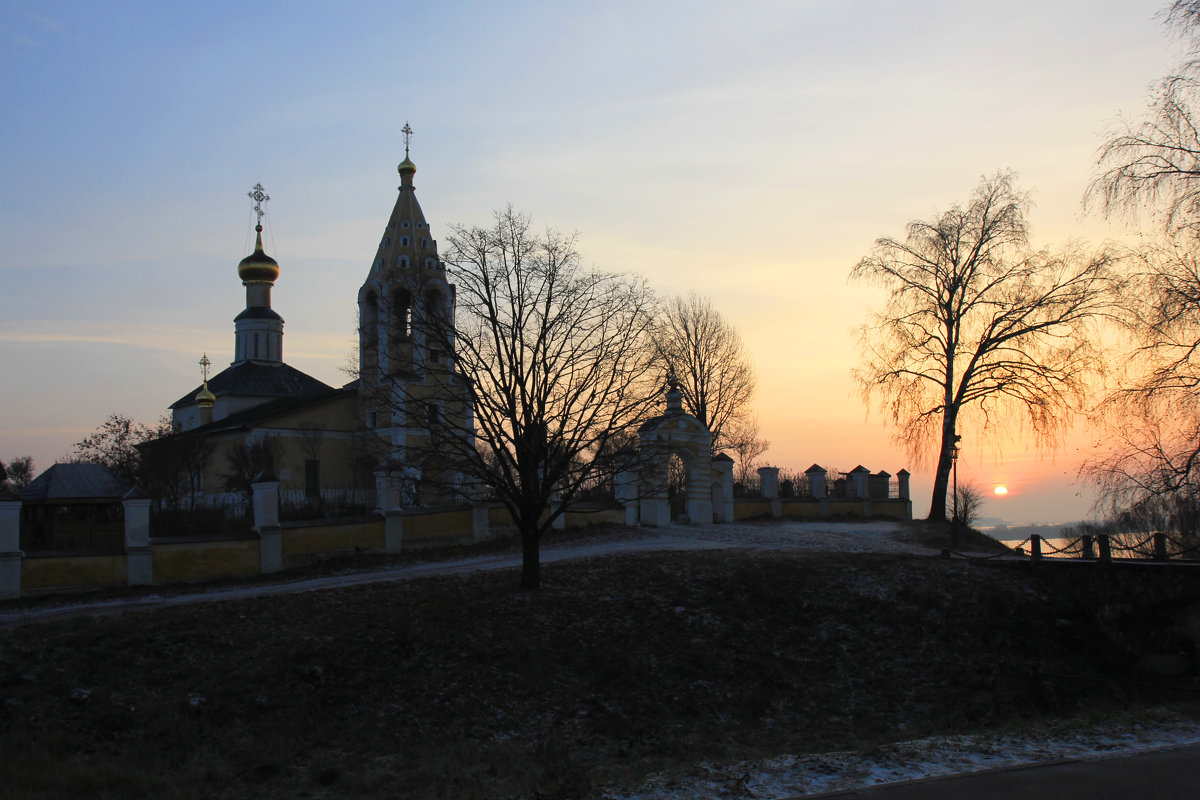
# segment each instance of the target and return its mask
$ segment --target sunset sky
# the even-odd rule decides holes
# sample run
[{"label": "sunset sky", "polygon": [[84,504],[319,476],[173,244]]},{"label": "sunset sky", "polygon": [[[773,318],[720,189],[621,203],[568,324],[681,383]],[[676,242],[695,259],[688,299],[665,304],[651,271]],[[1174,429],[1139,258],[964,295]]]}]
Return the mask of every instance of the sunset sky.
[{"label": "sunset sky", "polygon": [[[1034,195],[1033,238],[1038,246],[1122,235],[1080,208],[1103,132],[1143,108],[1148,88],[1179,56],[1178,44],[1156,17],[1166,0],[997,2],[797,0],[790,2],[560,2],[134,3],[0,2],[0,460],[29,453],[43,470],[114,410],[150,423],[197,383],[202,351],[220,367],[232,360],[234,318],[245,302],[235,265],[252,248],[249,188],[260,181],[269,194],[266,247],[282,266],[272,303],[285,319],[284,360],[332,385],[350,380],[341,370],[354,344],[356,298],[394,202],[406,120],[412,125],[417,194],[439,238],[451,223],[488,224],[492,209],[511,203],[545,225],[579,233],[584,260],[606,270],[639,272],[663,293],[698,291],[740,329],[760,373],[757,409],[771,464],[801,471],[811,465],[913,472],[917,516],[927,514],[931,466],[914,463],[890,441],[886,418],[864,407],[849,376],[858,359],[853,333],[882,295],[846,282],[849,270],[879,236],[902,237],[906,223],[966,201],[981,175],[1011,167]],[[983,513],[1016,522],[1069,521],[1087,516],[1091,496],[1075,484],[1075,471],[1094,438],[1080,427],[1056,454],[1038,454],[1017,430],[987,436],[965,429],[959,480],[976,480],[990,498]]]}]

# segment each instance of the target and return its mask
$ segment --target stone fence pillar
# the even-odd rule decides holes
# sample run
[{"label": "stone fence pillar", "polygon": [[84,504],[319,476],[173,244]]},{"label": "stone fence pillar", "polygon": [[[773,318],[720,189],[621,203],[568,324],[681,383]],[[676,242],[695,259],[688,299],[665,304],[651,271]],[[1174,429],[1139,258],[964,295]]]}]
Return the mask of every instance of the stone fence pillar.
[{"label": "stone fence pillar", "polygon": [[805,473],[809,481],[810,496],[814,499],[823,500],[827,499],[827,485],[826,480],[827,474],[827,470],[814,463]]},{"label": "stone fence pillar", "polygon": [[126,556],[127,581],[128,585],[149,585],[153,583],[153,555],[150,543],[150,512],[151,500],[140,488],[134,487],[122,499],[125,523],[124,535]]},{"label": "stone fence pillar", "polygon": [[910,490],[910,474],[906,469],[902,469],[897,473],[898,489],[898,495],[900,500],[906,502],[906,519],[912,520],[912,504]]},{"label": "stone fence pillar", "polygon": [[881,470],[880,472],[868,476],[868,493],[871,499],[880,499],[884,500],[889,499],[890,493],[890,481],[891,475],[885,471]]},{"label": "stone fence pillar", "polygon": [[869,470],[860,464],[848,474],[851,480],[852,489],[855,498],[865,500],[869,498],[868,481],[870,474]]},{"label": "stone fence pillar", "polygon": [[622,470],[614,478],[614,495],[616,502],[620,504],[624,511],[624,525],[629,526],[638,525],[637,475],[631,470]]},{"label": "stone fence pillar", "polygon": [[855,498],[862,501],[862,516],[867,517],[873,516],[869,483],[871,475],[866,467],[860,465],[851,471],[849,476],[851,480],[852,490]]},{"label": "stone fence pillar", "polygon": [[0,599],[14,599],[20,597],[21,591],[22,553],[20,549],[20,512],[22,503],[16,496],[8,492],[0,491]]},{"label": "stone fence pillar", "polygon": [[384,518],[385,530],[384,535],[385,552],[392,553],[401,551],[403,543],[403,513],[401,509],[402,495],[400,478],[387,470],[379,469],[374,472],[376,487],[376,505],[375,512]]},{"label": "stone fence pillar", "polygon": [[733,481],[734,462],[732,458],[724,453],[720,453],[712,459],[712,466],[714,474],[714,482],[718,488],[714,493],[713,500],[713,510],[716,522],[733,522],[735,516],[733,492]]},{"label": "stone fence pillar", "polygon": [[770,501],[771,515],[777,518],[781,516],[781,504],[779,496],[779,467],[763,467],[756,470],[760,478],[761,496]]},{"label": "stone fence pillar", "polygon": [[[547,513],[551,513],[556,509],[563,505],[562,500],[561,491],[557,481],[551,488]],[[563,507],[560,514],[552,520],[551,528],[555,530],[564,530],[566,527],[566,519],[567,509]]]},{"label": "stone fence pillar", "polygon": [[260,473],[252,484],[254,526],[260,538],[260,570],[263,574],[276,572],[282,569],[282,534],[279,524],[279,482],[272,474]]}]

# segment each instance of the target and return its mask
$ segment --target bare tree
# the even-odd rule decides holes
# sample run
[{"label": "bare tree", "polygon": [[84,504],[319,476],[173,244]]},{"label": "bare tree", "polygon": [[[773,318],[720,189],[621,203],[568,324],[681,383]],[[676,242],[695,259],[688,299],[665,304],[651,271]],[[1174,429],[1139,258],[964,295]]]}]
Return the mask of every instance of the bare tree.
[{"label": "bare tree", "polygon": [[956,505],[952,505],[947,511],[953,514],[957,508],[958,521],[961,526],[967,528],[973,528],[980,518],[985,500],[984,492],[974,482],[960,482],[956,488],[955,495],[957,499]]},{"label": "bare tree", "polygon": [[1106,216],[1148,217],[1158,221],[1167,231],[1196,224],[1200,217],[1200,136],[1194,107],[1200,95],[1200,4],[1194,0],[1174,0],[1161,15],[1165,23],[1189,44],[1189,56],[1176,72],[1161,79],[1153,89],[1146,112],[1139,118],[1122,120],[1100,147],[1097,174],[1084,197],[1090,206],[1098,206]]},{"label": "bare tree", "polygon": [[276,436],[268,435],[256,440],[242,442],[228,449],[226,455],[228,472],[221,474],[225,491],[240,493],[249,504],[253,497],[253,483],[259,474],[277,475],[283,451],[283,441]]},{"label": "bare tree", "polygon": [[1106,308],[1110,278],[1110,256],[1067,250],[1058,254],[1029,248],[1026,217],[1030,198],[1014,188],[1012,172],[983,179],[965,208],[957,205],[934,219],[912,221],[905,241],[883,238],[852,270],[851,279],[881,286],[887,291],[886,305],[859,330],[864,364],[853,373],[867,402],[877,401],[898,426],[895,437],[919,463],[936,444],[937,462],[929,519],[944,520],[953,446],[963,413],[973,412],[981,429],[988,430],[1009,412],[1023,417],[1043,445],[1056,444],[1084,400],[1086,380],[1100,364],[1089,326]]},{"label": "bare tree", "polygon": [[685,409],[704,424],[712,434],[712,453],[733,447],[725,428],[737,417],[747,413],[756,388],[757,377],[738,332],[713,307],[709,299],[690,293],[686,296],[676,296],[666,302],[657,324],[654,342],[662,361],[662,378],[665,383],[670,372],[676,376]]},{"label": "bare tree", "polygon": [[1145,245],[1128,259],[1131,269],[1126,290],[1121,293],[1118,319],[1131,344],[1114,387],[1094,411],[1105,432],[1105,447],[1086,462],[1080,472],[1100,490],[1100,502],[1112,517],[1149,514],[1157,519],[1170,518],[1178,510],[1194,504],[1200,493],[1200,250],[1200,239],[1189,228]]},{"label": "bare tree", "polygon": [[760,438],[757,417],[740,415],[730,420],[725,429],[726,442],[724,446],[736,455],[737,465],[736,481],[744,485],[752,481],[753,470],[759,459],[770,448],[770,441]]},{"label": "bare tree", "polygon": [[7,480],[15,491],[19,491],[33,480],[35,470],[32,455],[14,457],[6,466],[0,461],[0,470],[5,470],[7,474]]},{"label": "bare tree", "polygon": [[118,413],[112,413],[96,430],[75,444],[75,458],[81,461],[103,464],[115,475],[130,484],[138,484],[140,477],[141,457],[136,446],[167,435],[172,431],[169,418],[163,417],[154,425],[147,425],[135,422],[132,418]]},{"label": "bare tree", "polygon": [[1189,527],[1200,488],[1200,256],[1200,137],[1195,105],[1200,96],[1200,1],[1176,0],[1162,14],[1166,23],[1189,44],[1187,60],[1154,87],[1146,113],[1112,133],[1099,152],[1096,176],[1085,198],[1110,218],[1143,219],[1154,222],[1138,249],[1127,257],[1130,273],[1126,290],[1121,293],[1118,319],[1128,337],[1129,349],[1115,386],[1094,411],[1105,432],[1105,447],[1085,463],[1080,473],[1100,489],[1100,504],[1113,519],[1129,524],[1134,518],[1177,527]]},{"label": "bare tree", "polygon": [[[535,236],[529,217],[510,208],[497,212],[492,227],[452,227],[445,258],[448,277],[457,289],[454,321],[430,315],[416,321],[429,327],[426,337],[452,356],[433,366],[461,376],[467,385],[473,412],[473,426],[463,430],[449,413],[432,423],[426,448],[444,458],[449,454],[473,480],[506,507],[519,531],[522,547],[521,589],[532,590],[540,586],[540,539],[578,494],[597,483],[598,474],[631,466],[632,450],[612,446],[628,441],[660,399],[651,342],[656,306],[648,286],[639,278],[584,268],[573,238],[551,230]],[[452,390],[456,383],[448,378],[432,383]]]}]

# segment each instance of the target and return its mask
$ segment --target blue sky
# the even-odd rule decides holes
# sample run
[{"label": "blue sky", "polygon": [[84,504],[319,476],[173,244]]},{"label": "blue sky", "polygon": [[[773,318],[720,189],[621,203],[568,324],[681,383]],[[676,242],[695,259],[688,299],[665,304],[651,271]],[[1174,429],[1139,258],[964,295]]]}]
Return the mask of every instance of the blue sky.
[{"label": "blue sky", "polygon": [[[929,482],[889,441],[881,417],[863,408],[847,376],[856,359],[851,332],[879,296],[845,282],[849,269],[879,235],[902,235],[904,223],[966,199],[981,174],[1012,167],[1035,198],[1033,233],[1041,243],[1115,235],[1099,220],[1081,218],[1080,200],[1101,135],[1121,111],[1134,114],[1178,53],[1150,2],[797,2],[530,3],[244,3],[0,2],[0,279],[0,459],[31,452],[44,468],[114,410],[150,421],[197,382],[200,352],[222,365],[232,358],[232,321],[244,299],[234,268],[250,246],[249,187],[262,181],[270,195],[267,248],[282,264],[273,302],[286,320],[285,359],[329,383],[340,383],[355,324],[354,300],[395,197],[404,121],[412,123],[417,193],[437,235],[450,223],[481,224],[507,202],[564,231],[579,231],[585,259],[605,269],[638,271],[661,291],[705,293],[743,331],[760,371],[759,419],[776,465],[913,470],[917,488]],[[1040,458],[1017,434],[1002,441],[968,436],[964,469],[984,482],[1030,482],[986,513],[1031,520],[1086,506],[1071,485],[1082,433],[1051,462]]]}]

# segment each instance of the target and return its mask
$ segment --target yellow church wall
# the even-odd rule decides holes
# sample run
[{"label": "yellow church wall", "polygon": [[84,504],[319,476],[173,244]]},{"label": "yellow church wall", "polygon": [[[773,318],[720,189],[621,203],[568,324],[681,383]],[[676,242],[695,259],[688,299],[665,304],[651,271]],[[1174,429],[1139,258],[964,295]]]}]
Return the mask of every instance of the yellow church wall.
[{"label": "yellow church wall", "polygon": [[260,556],[259,539],[201,541],[161,543],[156,541],[153,545],[153,571],[155,583],[188,582],[230,577],[242,577],[260,574]]},{"label": "yellow church wall", "polygon": [[383,518],[377,518],[372,520],[347,523],[323,524],[312,524],[306,523],[284,524],[282,531],[282,554],[288,556],[351,549],[369,549],[382,550],[385,546]]},{"label": "yellow church wall", "polygon": [[100,556],[72,556],[26,557],[21,562],[21,588],[23,592],[50,589],[122,585],[127,582],[126,555],[104,555]]},{"label": "yellow church wall", "polygon": [[360,430],[362,426],[356,411],[356,397],[352,394],[346,394],[328,402],[299,409],[289,413],[282,414],[265,422],[262,427],[266,429],[298,429],[308,425],[317,425],[327,432]]}]

